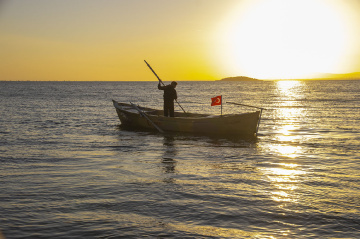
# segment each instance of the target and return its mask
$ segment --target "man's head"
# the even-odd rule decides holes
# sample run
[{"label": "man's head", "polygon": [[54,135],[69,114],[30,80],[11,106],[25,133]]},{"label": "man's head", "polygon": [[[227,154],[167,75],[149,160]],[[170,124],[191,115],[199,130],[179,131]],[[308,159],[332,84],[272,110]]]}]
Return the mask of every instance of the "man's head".
[{"label": "man's head", "polygon": [[177,82],[173,81],[171,83],[171,87],[172,85],[174,89],[177,85]]}]

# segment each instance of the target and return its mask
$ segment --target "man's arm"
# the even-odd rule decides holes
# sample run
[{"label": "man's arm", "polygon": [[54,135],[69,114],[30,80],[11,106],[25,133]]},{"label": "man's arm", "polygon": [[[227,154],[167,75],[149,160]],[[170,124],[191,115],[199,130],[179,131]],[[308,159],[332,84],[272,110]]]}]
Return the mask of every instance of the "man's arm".
[{"label": "man's arm", "polygon": [[161,86],[159,81],[158,88],[160,90],[164,90],[165,88],[165,86]]}]

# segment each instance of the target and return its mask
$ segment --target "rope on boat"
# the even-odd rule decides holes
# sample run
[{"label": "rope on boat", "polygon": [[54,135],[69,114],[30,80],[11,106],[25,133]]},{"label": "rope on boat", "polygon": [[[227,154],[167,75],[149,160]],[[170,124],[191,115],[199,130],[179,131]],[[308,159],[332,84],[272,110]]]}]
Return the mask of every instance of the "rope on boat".
[{"label": "rope on boat", "polygon": [[245,106],[249,107],[256,108],[263,110],[266,109],[264,108],[253,106],[248,105],[244,104],[237,103],[231,102],[225,102],[227,103],[237,105]]}]

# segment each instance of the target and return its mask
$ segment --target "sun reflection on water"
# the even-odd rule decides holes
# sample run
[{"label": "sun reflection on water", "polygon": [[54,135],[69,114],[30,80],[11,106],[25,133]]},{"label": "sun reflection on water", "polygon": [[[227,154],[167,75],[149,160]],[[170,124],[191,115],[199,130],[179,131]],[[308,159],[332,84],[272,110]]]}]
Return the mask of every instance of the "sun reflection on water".
[{"label": "sun reflection on water", "polygon": [[277,88],[276,89],[278,97],[278,106],[274,112],[275,116],[279,121],[279,128],[277,129],[277,133],[274,137],[275,143],[270,146],[270,151],[274,152],[282,157],[294,159],[299,156],[302,152],[302,147],[298,142],[302,140],[303,136],[300,132],[301,125],[304,120],[306,120],[306,115],[307,113],[303,106],[298,104],[303,101],[300,100],[304,98],[304,82],[298,81],[277,81],[276,84]]},{"label": "sun reflection on water", "polygon": [[268,179],[272,186],[272,190],[269,192],[272,199],[277,202],[289,202],[296,203],[299,198],[299,194],[295,193],[300,186],[300,176],[306,173],[301,165],[297,163],[296,159],[304,153],[300,142],[302,141],[304,136],[301,132],[302,123],[306,120],[306,111],[302,104],[304,97],[304,82],[298,81],[278,81],[276,84],[277,106],[274,112],[274,117],[279,120],[277,132],[274,136],[274,143],[267,148],[271,153],[279,156],[279,162],[271,162],[269,166],[263,169],[264,174]]},{"label": "sun reflection on water", "polygon": [[300,146],[282,145],[275,145],[271,147],[272,149],[273,150],[283,156],[290,158],[296,158],[301,152],[301,148]]},{"label": "sun reflection on water", "polygon": [[294,81],[277,81],[277,86],[280,91],[287,94],[295,94],[294,88],[295,90],[297,86],[298,87],[301,86],[301,83],[302,82],[293,80]]},{"label": "sun reflection on water", "polygon": [[306,172],[302,171],[299,165],[291,163],[284,163],[282,164],[278,164],[274,167],[265,169],[265,173],[272,184],[276,189],[271,191],[271,197],[274,201],[283,202],[297,202],[298,198],[297,194],[295,192],[299,187],[299,176]]}]

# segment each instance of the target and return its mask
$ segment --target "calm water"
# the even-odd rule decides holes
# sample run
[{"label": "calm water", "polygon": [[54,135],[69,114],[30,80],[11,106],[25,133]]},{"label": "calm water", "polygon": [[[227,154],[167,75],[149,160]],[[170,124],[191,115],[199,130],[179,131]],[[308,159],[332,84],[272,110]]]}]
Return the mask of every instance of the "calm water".
[{"label": "calm water", "polygon": [[[7,238],[262,238],[360,238],[360,81],[299,81],[281,82],[180,82],[177,88],[180,102],[187,111],[220,114],[220,107],[210,107],[210,98],[222,94],[224,101],[232,101],[266,108],[260,127],[259,136],[254,140],[227,139],[175,134],[162,135],[155,132],[129,131],[122,129],[110,99],[159,108],[162,104],[162,92],[157,90],[157,82],[0,82],[0,229]],[[223,106],[223,113],[241,112],[249,109],[227,104]]]}]

